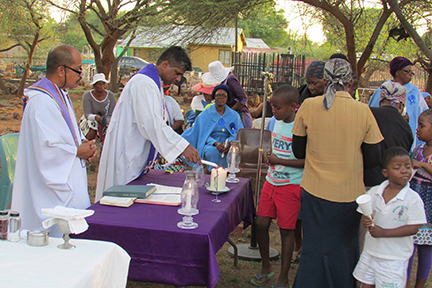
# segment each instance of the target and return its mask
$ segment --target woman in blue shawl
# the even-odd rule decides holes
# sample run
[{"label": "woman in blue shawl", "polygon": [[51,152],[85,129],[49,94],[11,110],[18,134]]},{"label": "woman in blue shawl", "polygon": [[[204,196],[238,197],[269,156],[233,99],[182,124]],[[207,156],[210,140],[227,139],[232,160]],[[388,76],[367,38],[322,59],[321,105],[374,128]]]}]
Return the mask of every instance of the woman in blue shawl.
[{"label": "woman in blue shawl", "polygon": [[[405,105],[407,113],[409,117],[409,123],[414,136],[416,135],[416,130],[418,123],[418,118],[422,112],[428,109],[427,103],[422,96],[417,86],[411,83],[412,77],[414,76],[413,67],[413,63],[409,59],[402,57],[396,57],[390,61],[390,73],[394,79],[388,81],[394,81],[399,83],[405,87],[407,91],[407,100]],[[380,98],[380,94],[381,88],[378,88],[373,94],[369,102],[369,107],[379,107]],[[411,149],[423,143],[416,137],[414,137],[414,141],[412,145]]]},{"label": "woman in blue shawl", "polygon": [[[193,126],[182,134],[182,137],[186,139],[192,146],[196,148],[201,158],[215,163],[225,168],[227,167],[226,157],[221,157],[229,151],[229,141],[235,140],[238,129],[243,128],[242,122],[238,113],[230,108],[226,104],[231,96],[230,90],[228,86],[224,84],[220,84],[213,89],[212,97],[215,101],[214,105],[211,106],[199,114]],[[210,171],[213,167],[208,167]],[[228,140],[227,144],[225,147],[226,140]]]}]

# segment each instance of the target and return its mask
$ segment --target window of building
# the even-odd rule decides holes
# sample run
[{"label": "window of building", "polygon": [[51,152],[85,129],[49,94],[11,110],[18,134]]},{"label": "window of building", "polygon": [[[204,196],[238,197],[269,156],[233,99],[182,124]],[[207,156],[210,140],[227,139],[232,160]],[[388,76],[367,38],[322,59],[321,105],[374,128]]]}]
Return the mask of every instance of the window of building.
[{"label": "window of building", "polygon": [[219,50],[219,61],[220,61],[225,65],[230,65],[231,63],[230,59],[231,55],[231,51],[229,50]]}]

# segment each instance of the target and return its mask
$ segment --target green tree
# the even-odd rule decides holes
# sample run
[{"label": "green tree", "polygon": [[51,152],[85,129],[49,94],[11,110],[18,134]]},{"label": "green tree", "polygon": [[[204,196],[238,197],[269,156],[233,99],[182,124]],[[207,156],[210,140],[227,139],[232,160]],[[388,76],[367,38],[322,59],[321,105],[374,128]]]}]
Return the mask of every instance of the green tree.
[{"label": "green tree", "polygon": [[239,19],[238,26],[244,29],[245,36],[249,38],[260,38],[264,40],[269,46],[273,48],[279,46],[286,46],[288,41],[289,36],[287,31],[285,30],[288,26],[287,20],[285,18],[283,14],[285,12],[282,10],[276,11],[275,7],[270,5],[264,5],[262,10],[258,10],[254,14],[246,16],[240,15]]},{"label": "green tree", "polygon": [[[139,0],[132,2],[128,0],[82,0],[76,1],[70,6],[63,6],[55,0],[48,0],[49,3],[76,16],[89,44],[93,51],[97,70],[108,76],[115,60],[113,50],[118,40],[135,30],[139,25],[148,26],[185,25],[211,27],[220,27],[233,22],[240,11],[246,15],[264,3],[275,2],[271,0],[201,0],[189,1],[181,0],[167,1],[157,0],[153,1]],[[95,14],[100,24],[96,26],[90,20],[90,12]],[[101,37],[101,41],[96,37]]]},{"label": "green tree", "polygon": [[0,15],[0,23],[3,34],[8,38],[1,42],[5,46],[0,48],[0,52],[7,51],[15,47],[19,46],[23,48],[27,55],[27,59],[24,64],[25,68],[18,88],[17,95],[23,95],[23,92],[25,85],[35,53],[37,45],[41,42],[49,38],[52,32],[48,27],[50,26],[52,20],[46,14],[46,8],[44,2],[37,0],[16,0],[14,1],[0,0],[0,9],[2,12]]},{"label": "green tree", "polygon": [[[330,14],[337,19],[339,25],[343,32],[348,60],[353,68],[359,76],[363,73],[366,63],[374,52],[375,45],[388,19],[393,12],[393,8],[388,5],[387,1],[381,1],[382,7],[380,11],[379,17],[375,20],[372,33],[367,38],[367,42],[358,60],[357,59],[357,50],[358,44],[356,40],[356,35],[363,27],[356,29],[356,23],[363,19],[365,10],[364,1],[360,0],[341,1],[339,0],[293,0],[308,4],[316,8],[318,12],[316,15],[324,18]],[[399,3],[400,7],[405,7],[409,5],[416,5],[416,3],[421,1],[409,0],[403,0]]]},{"label": "green tree", "polygon": [[[406,39],[399,41],[389,36],[389,31],[401,24],[392,13],[384,25],[374,44],[373,52],[368,60],[364,65],[361,74],[360,86],[365,87],[369,87],[369,79],[375,70],[387,69],[389,61],[395,56],[403,56],[412,59],[416,58],[417,47],[411,38]],[[363,9],[357,9],[359,16],[353,24],[356,32],[354,36],[356,47],[355,52],[357,58],[361,57],[367,46],[370,38],[380,17],[383,9],[373,8],[365,8]],[[347,54],[346,38],[344,36],[345,31],[336,18],[329,13],[324,13],[327,14],[323,18],[323,27],[327,40],[323,47],[325,51],[325,59],[329,59],[330,55],[338,51]]]}]

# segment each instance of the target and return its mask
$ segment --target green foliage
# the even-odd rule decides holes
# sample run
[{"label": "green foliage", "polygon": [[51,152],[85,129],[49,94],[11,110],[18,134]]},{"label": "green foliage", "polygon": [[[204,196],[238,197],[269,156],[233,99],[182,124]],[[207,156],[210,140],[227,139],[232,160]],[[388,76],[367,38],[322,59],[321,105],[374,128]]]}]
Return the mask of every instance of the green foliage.
[{"label": "green foliage", "polygon": [[27,57],[33,41],[37,36],[40,42],[37,45],[33,56],[36,58],[45,56],[48,48],[46,47],[52,46],[55,39],[53,31],[56,24],[47,12],[46,4],[42,1],[30,0],[16,0],[12,1],[4,0],[0,0],[0,24],[0,28],[2,32],[0,35],[0,49],[6,49],[14,45],[18,45],[24,50],[21,56],[23,57]]},{"label": "green foliage", "polygon": [[[369,61],[375,61],[382,62],[385,66],[394,56],[403,56],[410,59],[414,59],[417,51],[417,47],[411,38],[398,41],[389,36],[389,30],[400,25],[395,15],[391,15],[385,24],[375,44],[373,52]],[[353,22],[355,31],[356,51],[357,57],[365,49],[382,12],[381,8],[356,8],[350,13],[358,15]],[[327,13],[328,14],[324,14],[323,27],[327,40],[321,47],[324,59],[328,59],[332,54],[339,52],[347,54],[345,33],[344,28],[335,17]]]},{"label": "green foliage", "polygon": [[246,15],[239,18],[238,26],[244,29],[246,37],[251,38],[262,38],[269,46],[273,48],[279,46],[286,46],[289,38],[288,32],[285,30],[288,26],[287,20],[285,18],[283,14],[285,12],[282,10],[276,11],[275,6],[263,5],[263,9],[257,10],[257,12],[251,15],[247,16]]},{"label": "green foliage", "polygon": [[[71,45],[82,51],[83,46],[87,46],[88,42],[84,33],[77,19],[77,14],[69,14],[65,22],[59,24],[58,31],[57,30],[58,37],[62,43]],[[91,24],[91,27],[97,27],[99,31],[103,31],[103,26],[95,13],[91,11],[86,11],[86,16],[87,22]],[[90,28],[93,36],[96,42],[99,43],[103,40],[103,36],[97,33],[94,29]]]}]

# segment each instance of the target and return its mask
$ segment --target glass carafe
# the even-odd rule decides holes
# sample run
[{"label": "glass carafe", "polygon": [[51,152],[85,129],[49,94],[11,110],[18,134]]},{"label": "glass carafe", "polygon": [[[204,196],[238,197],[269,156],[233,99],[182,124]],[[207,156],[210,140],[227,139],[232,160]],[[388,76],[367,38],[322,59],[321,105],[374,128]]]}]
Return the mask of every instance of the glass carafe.
[{"label": "glass carafe", "polygon": [[200,211],[197,209],[197,205],[199,198],[199,193],[197,184],[196,179],[196,172],[192,170],[187,170],[189,171],[185,171],[186,177],[185,181],[182,188],[181,195],[181,203],[182,201],[181,208],[177,210],[179,214],[184,215],[183,220],[177,224],[178,227],[184,229],[194,229],[198,227],[197,223],[193,222],[193,215],[197,215]]}]

